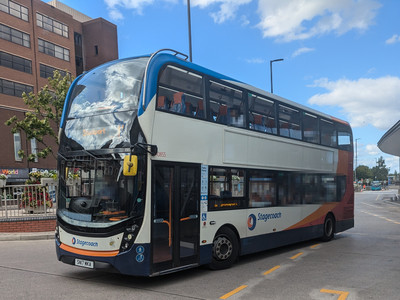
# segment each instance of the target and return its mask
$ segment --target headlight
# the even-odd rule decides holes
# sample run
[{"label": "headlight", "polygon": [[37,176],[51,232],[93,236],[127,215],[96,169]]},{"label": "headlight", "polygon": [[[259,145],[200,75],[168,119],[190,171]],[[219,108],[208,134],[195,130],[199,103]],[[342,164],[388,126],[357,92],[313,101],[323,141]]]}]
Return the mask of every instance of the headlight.
[{"label": "headlight", "polygon": [[137,232],[139,228],[140,227],[135,224],[134,225],[127,227],[124,234],[122,244],[121,242],[121,247],[120,251],[126,251],[133,245]]}]

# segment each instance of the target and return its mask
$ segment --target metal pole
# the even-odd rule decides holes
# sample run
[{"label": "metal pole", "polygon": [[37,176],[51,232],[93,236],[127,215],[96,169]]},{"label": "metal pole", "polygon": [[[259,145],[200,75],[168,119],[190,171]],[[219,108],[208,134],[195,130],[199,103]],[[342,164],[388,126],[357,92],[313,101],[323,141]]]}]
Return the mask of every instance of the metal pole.
[{"label": "metal pole", "polygon": [[360,138],[356,138],[355,140],[356,144],[356,149],[355,164],[355,170],[354,175],[355,173],[355,180],[357,184],[357,170],[356,172],[357,167],[358,151],[357,146],[358,148],[358,143],[357,143]]},{"label": "metal pole", "polygon": [[272,61],[270,61],[270,83],[271,81],[270,86],[271,93],[273,93],[273,83],[272,68]]},{"label": "metal pole", "polygon": [[187,0],[187,4],[188,10],[187,15],[188,13],[188,26],[189,44],[189,59],[191,63],[192,61],[192,48],[191,31],[191,19],[190,4],[190,0]]},{"label": "metal pole", "polygon": [[285,60],[281,58],[281,59],[270,60],[270,73],[271,89],[271,93],[273,93],[273,79],[272,64],[274,62],[282,61]]}]

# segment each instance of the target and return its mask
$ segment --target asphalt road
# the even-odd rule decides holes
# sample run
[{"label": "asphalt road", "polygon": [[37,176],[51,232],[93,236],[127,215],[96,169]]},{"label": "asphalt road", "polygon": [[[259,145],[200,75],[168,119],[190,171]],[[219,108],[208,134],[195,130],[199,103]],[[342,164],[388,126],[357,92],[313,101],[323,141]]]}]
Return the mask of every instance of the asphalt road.
[{"label": "asphalt road", "polygon": [[54,240],[10,241],[0,241],[0,299],[220,299],[327,299],[400,299],[400,202],[394,202],[389,199],[396,191],[356,193],[355,228],[337,235],[333,241],[326,243],[315,240],[244,257],[231,269],[220,271],[211,271],[203,267],[155,278],[139,278],[88,270],[59,263],[55,257]]}]

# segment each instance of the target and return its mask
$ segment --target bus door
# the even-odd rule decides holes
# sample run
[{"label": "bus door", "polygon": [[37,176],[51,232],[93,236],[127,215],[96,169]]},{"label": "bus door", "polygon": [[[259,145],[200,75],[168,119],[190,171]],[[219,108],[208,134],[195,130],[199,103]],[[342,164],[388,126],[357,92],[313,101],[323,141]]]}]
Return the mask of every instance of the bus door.
[{"label": "bus door", "polygon": [[157,272],[186,266],[198,262],[199,254],[199,223],[200,169],[200,165],[194,165],[155,163],[153,167],[153,185],[152,236],[152,248],[153,272]]}]

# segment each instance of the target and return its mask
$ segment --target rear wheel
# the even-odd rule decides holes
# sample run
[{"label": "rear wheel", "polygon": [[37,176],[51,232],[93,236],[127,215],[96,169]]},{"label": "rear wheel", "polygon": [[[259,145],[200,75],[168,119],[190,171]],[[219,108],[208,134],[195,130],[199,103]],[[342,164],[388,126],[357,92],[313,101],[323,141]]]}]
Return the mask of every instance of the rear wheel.
[{"label": "rear wheel", "polygon": [[323,232],[322,241],[329,241],[333,239],[334,235],[334,223],[335,225],[334,217],[330,214],[328,214],[325,219],[323,227]]},{"label": "rear wheel", "polygon": [[222,227],[217,233],[214,239],[213,244],[212,255],[213,253],[211,265],[209,265],[211,269],[223,269],[231,267],[236,260],[238,256],[239,250],[239,243],[237,238],[233,230],[227,227]]}]

